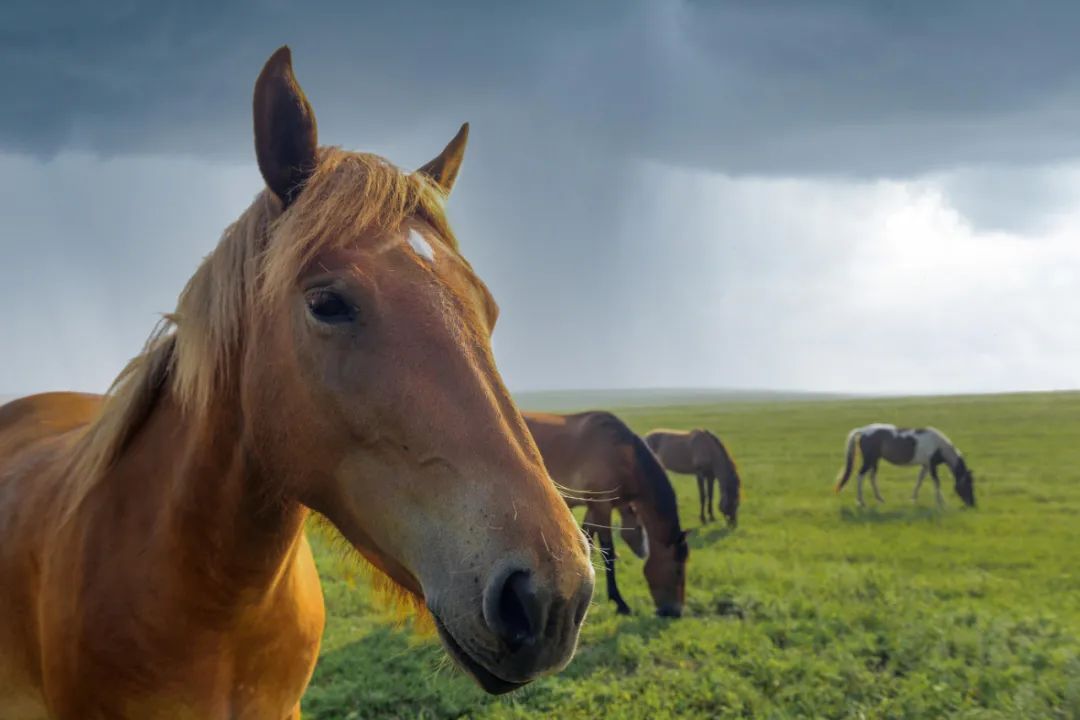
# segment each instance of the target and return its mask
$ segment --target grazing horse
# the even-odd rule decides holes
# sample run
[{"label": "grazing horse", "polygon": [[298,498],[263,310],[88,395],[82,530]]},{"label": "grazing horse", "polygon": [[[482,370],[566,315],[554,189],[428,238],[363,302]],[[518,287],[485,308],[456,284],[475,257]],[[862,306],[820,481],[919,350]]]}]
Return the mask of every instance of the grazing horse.
[{"label": "grazing horse", "polygon": [[882,458],[897,466],[921,466],[912,499],[917,502],[919,489],[928,473],[934,482],[938,506],[944,505],[937,468],[942,464],[947,465],[955,478],[955,490],[967,506],[975,507],[974,477],[960,453],[944,434],[933,428],[906,429],[887,424],[876,423],[850,431],[847,439],[844,466],[838,476],[835,490],[838,494],[849,480],[853,469],[856,447],[862,450],[863,462],[857,478],[857,497],[859,505],[864,505],[862,488],[864,477],[869,474],[874,495],[879,502],[884,502],[876,482],[878,463]]},{"label": "grazing horse", "polygon": [[617,587],[615,573],[615,555],[611,530],[612,510],[618,510],[624,521],[623,537],[639,557],[645,557],[644,573],[659,616],[680,617],[685,599],[685,567],[689,552],[685,531],[681,530],[675,493],[665,472],[643,441],[615,416],[607,412],[593,411],[570,415],[524,412],[524,418],[537,443],[546,466],[571,507],[587,505],[583,527],[589,536],[598,538],[605,566],[608,596],[622,615],[630,612]]},{"label": "grazing horse", "polygon": [[737,515],[741,497],[741,480],[733,458],[718,437],[710,431],[699,428],[687,431],[659,429],[650,432],[644,436],[645,442],[656,455],[667,470],[678,473],[695,475],[697,479],[701,511],[701,523],[706,523],[706,509],[708,513],[708,520],[714,520],[713,503],[715,482],[719,481],[721,493],[719,507],[729,527],[737,527]]},{"label": "grazing horse", "polygon": [[201,265],[181,293],[176,310],[119,377],[107,397],[64,393],[31,396],[0,407],[0,717],[21,719],[294,718],[317,657],[324,621],[323,594],[304,529],[311,510],[324,516],[399,596],[429,615],[449,655],[488,692],[502,693],[567,665],[595,582],[586,540],[544,468],[534,442],[496,371],[489,344],[497,306],[459,251],[442,209],[463,158],[465,127],[437,158],[409,174],[380,158],[317,145],[315,117],[292,72],[290,52],[282,47],[268,60],[254,88],[255,153],[266,186]]}]

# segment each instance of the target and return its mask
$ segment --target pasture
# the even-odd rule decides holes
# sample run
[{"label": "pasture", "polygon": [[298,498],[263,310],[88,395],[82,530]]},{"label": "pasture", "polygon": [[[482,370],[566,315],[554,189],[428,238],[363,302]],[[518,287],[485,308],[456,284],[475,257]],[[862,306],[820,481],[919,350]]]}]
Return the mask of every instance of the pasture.
[{"label": "pasture", "polygon": [[[321,658],[304,701],[305,718],[640,718],[729,717],[766,718],[1080,718],[1080,393],[858,400],[771,400],[613,409],[639,433],[655,427],[709,427],[719,434],[737,460],[745,484],[739,529],[730,533],[719,521],[692,533],[685,616],[679,620],[656,619],[641,573],[641,562],[618,540],[620,586],[635,615],[618,617],[605,597],[601,576],[576,657],[566,671],[501,699],[488,696],[446,662],[435,640],[395,627],[337,549],[324,538],[313,537],[329,615]],[[910,499],[918,469],[883,466],[878,479],[887,503],[858,510],[852,485],[837,497],[832,490],[848,429],[876,420],[906,425],[935,425],[952,438],[975,471],[978,510],[966,511],[943,475],[946,508],[935,509],[931,484],[924,485],[918,507]],[[685,527],[698,527],[694,478],[672,474]]]}]

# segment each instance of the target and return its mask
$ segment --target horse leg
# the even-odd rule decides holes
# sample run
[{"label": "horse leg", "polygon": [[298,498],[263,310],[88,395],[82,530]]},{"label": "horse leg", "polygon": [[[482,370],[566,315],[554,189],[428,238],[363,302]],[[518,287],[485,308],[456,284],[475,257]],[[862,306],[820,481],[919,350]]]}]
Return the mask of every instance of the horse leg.
[{"label": "horse leg", "polygon": [[912,497],[912,503],[918,503],[918,494],[926,476],[928,471],[926,466],[922,466],[919,473]]},{"label": "horse leg", "polygon": [[301,708],[299,702],[293,709],[286,717],[285,720],[301,720]]},{"label": "horse leg", "polygon": [[716,483],[716,478],[712,471],[707,471],[705,475],[707,486],[707,501],[706,505],[710,522],[715,521],[714,506],[714,490]]},{"label": "horse leg", "polygon": [[875,462],[870,472],[870,482],[876,499],[881,503],[885,502],[879,491],[879,489],[876,480],[878,466]]},{"label": "horse leg", "polygon": [[857,478],[857,502],[860,507],[865,507],[865,503],[863,493],[863,482],[866,476],[876,465],[877,457],[872,461],[867,457],[864,449],[864,456],[862,465]]},{"label": "horse leg", "polygon": [[944,499],[942,495],[940,480],[937,472],[937,468],[935,464],[930,464],[930,474],[934,482],[937,504],[939,508],[944,506]]},{"label": "horse leg", "polygon": [[630,610],[622,597],[616,584],[615,569],[615,555],[611,525],[612,515],[610,506],[602,506],[593,505],[587,513],[587,520],[598,538],[605,569],[608,599],[615,603],[618,614],[630,614]]},{"label": "horse leg", "polygon": [[860,469],[857,479],[857,483],[856,487],[857,493],[857,502],[860,507],[865,507],[865,503],[863,493],[863,483],[867,473],[867,469]]},{"label": "horse leg", "polygon": [[616,583],[615,562],[613,555],[613,543],[610,530],[602,529],[598,532],[600,540],[601,552],[604,560],[608,598],[616,604],[617,613],[625,615],[630,614],[630,609],[622,597]]},{"label": "horse leg", "polygon": [[624,505],[619,508],[621,519],[620,535],[626,544],[637,557],[644,559],[647,555],[647,535],[631,505]]},{"label": "horse leg", "polygon": [[706,498],[706,481],[703,473],[699,472],[697,474],[697,481],[699,493],[700,513],[700,520],[703,525],[707,523],[705,510]]}]

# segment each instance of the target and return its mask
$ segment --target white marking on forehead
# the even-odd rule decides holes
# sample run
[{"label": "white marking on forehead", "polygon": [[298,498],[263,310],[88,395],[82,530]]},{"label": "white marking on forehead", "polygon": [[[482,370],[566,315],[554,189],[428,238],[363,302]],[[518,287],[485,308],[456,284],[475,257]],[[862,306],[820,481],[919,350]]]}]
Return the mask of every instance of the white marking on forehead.
[{"label": "white marking on forehead", "polygon": [[414,251],[428,262],[433,264],[435,260],[435,253],[433,248],[426,238],[415,229],[410,229],[408,237],[408,242]]}]

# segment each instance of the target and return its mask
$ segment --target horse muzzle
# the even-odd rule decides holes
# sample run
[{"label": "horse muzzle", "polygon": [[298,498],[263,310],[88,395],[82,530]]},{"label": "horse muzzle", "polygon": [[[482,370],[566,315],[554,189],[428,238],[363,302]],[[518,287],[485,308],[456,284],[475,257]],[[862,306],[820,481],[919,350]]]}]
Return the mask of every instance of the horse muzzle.
[{"label": "horse muzzle", "polygon": [[[565,598],[554,592],[552,586],[539,580],[531,570],[516,563],[505,563],[491,573],[482,593],[480,612],[483,624],[470,623],[464,628],[450,628],[437,611],[432,610],[441,639],[451,657],[490,694],[502,694],[518,688],[541,676],[565,667],[572,657],[582,623],[592,597],[594,579],[592,573],[583,578],[571,597]],[[451,610],[447,617],[461,616],[467,608]]]}]

